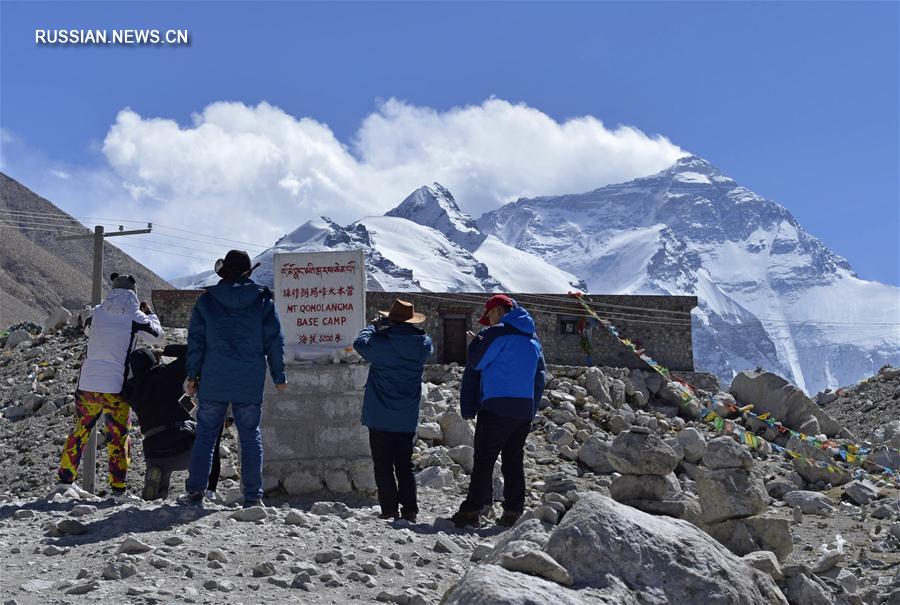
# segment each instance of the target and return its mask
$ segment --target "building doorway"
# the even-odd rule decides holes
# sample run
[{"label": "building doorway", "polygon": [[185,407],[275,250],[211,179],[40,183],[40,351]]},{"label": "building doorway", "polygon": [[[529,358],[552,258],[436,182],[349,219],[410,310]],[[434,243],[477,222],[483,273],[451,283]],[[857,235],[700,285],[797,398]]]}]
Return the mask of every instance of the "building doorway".
[{"label": "building doorway", "polygon": [[467,318],[459,317],[451,317],[443,316],[443,363],[447,364],[455,362],[464,365],[466,361],[467,347],[466,330],[467,332],[468,322]]}]

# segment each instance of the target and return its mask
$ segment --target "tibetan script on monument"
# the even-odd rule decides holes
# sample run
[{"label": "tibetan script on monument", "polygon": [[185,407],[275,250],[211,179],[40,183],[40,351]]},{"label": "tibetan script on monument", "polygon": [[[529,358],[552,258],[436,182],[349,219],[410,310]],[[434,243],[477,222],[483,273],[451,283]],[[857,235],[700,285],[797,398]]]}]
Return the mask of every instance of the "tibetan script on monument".
[{"label": "tibetan script on monument", "polygon": [[274,254],[273,263],[275,295],[278,311],[285,337],[286,358],[308,360],[323,357],[338,349],[349,347],[365,323],[365,268],[363,252],[359,250],[344,251]]}]

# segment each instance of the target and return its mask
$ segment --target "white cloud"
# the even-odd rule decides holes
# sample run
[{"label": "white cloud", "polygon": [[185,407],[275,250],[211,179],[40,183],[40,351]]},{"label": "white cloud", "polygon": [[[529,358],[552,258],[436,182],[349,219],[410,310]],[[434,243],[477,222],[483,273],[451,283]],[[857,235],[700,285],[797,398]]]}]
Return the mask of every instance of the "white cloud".
[{"label": "white cloud", "polygon": [[[480,104],[440,111],[392,99],[379,105],[347,144],[340,142],[328,126],[309,117],[295,117],[265,102],[252,106],[231,102],[214,102],[192,117],[192,123],[184,127],[169,119],[140,115],[128,108],[121,110],[103,140],[102,152],[108,163],[92,176],[75,169],[70,187],[83,186],[77,204],[98,216],[121,217],[184,228],[229,239],[270,244],[310,218],[323,214],[343,223],[388,210],[421,185],[439,181],[451,190],[464,210],[476,216],[518,197],[584,191],[660,171],[685,153],[663,137],[651,137],[626,125],[611,129],[590,115],[558,122],[535,108],[492,98]],[[205,246],[203,252],[191,252],[191,241],[183,241],[178,256],[134,248],[125,250],[168,278],[206,269],[217,245]],[[141,246],[164,248],[164,241],[155,236],[141,237]],[[94,184],[103,191],[87,209],[83,204]],[[118,192],[109,193],[110,180],[118,181]]]}]

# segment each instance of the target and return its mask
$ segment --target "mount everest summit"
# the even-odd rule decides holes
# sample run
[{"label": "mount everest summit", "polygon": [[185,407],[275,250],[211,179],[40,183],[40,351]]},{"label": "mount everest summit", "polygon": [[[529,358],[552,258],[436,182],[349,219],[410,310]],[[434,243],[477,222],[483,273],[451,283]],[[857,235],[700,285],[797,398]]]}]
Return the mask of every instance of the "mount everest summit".
[{"label": "mount everest summit", "polygon": [[[576,289],[605,294],[695,294],[700,302],[692,317],[696,366],[729,381],[735,372],[758,366],[780,373],[808,392],[850,383],[877,372],[883,364],[900,362],[900,288],[858,278],[846,261],[804,230],[784,207],[745,188],[701,158],[689,155],[657,174],[579,194],[519,199],[475,220],[462,212],[450,192],[439,184],[420,188],[383,216],[368,217],[344,227],[324,217],[303,224],[256,258],[263,263],[254,277],[271,285],[273,253],[361,248],[365,251],[370,289],[394,291],[479,292],[566,292]],[[179,287],[196,287],[217,281],[211,272],[173,281]]]}]

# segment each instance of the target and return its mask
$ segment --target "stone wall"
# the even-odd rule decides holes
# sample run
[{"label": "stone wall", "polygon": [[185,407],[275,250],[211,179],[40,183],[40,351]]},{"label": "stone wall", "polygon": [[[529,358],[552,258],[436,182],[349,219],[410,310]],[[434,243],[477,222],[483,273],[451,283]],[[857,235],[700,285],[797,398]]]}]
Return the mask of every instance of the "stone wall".
[{"label": "stone wall", "polygon": [[151,306],[158,316],[163,327],[182,328],[187,328],[196,299],[205,291],[201,290],[152,290],[151,295]]},{"label": "stone wall", "polygon": [[[621,334],[639,342],[653,359],[673,370],[690,371],[694,369],[690,318],[688,314],[697,304],[697,297],[689,296],[591,295],[591,300],[600,316],[611,320]],[[447,348],[444,341],[444,318],[464,319],[469,329],[477,332],[481,327],[477,323],[488,293],[400,293],[367,291],[366,296],[366,318],[373,317],[378,309],[388,309],[395,298],[400,297],[414,302],[417,310],[426,314],[428,318],[424,328],[434,340],[436,352],[431,361],[438,364],[447,361]],[[565,294],[512,294],[534,317],[548,363],[585,366],[588,359],[580,347],[581,335],[562,333],[562,321],[578,321],[584,314],[581,306]],[[194,302],[202,292],[197,290],[154,290],[152,294],[153,306],[165,327],[187,327]],[[603,329],[598,327],[592,331],[592,360],[594,365],[646,369],[646,365]]]},{"label": "stone wall", "polygon": [[[690,316],[686,315],[698,304],[695,296],[590,295],[595,311],[602,317],[609,318],[623,336],[639,341],[652,358],[670,369],[688,371],[694,370]],[[534,318],[548,364],[587,366],[587,358],[580,345],[580,334],[563,334],[561,322],[580,320],[585,314],[581,305],[566,295],[542,294],[510,294],[514,299],[528,310]],[[425,313],[428,319],[423,327],[433,339],[436,348],[432,363],[446,362],[443,318],[465,318],[469,330],[476,332],[483,327],[477,323],[489,294],[456,294],[367,292],[367,317],[372,317],[377,309],[387,309],[396,297],[412,301],[417,311]],[[599,326],[592,330],[592,365],[645,369],[649,367],[622,345],[605,329]]]},{"label": "stone wall", "polygon": [[365,364],[309,365],[287,364],[286,371],[289,388],[285,393],[278,393],[268,378],[262,410],[261,428],[264,447],[264,485],[267,491],[280,485],[288,494],[300,494],[321,491],[374,494],[375,488],[367,431],[360,421],[363,393],[369,366]]}]

